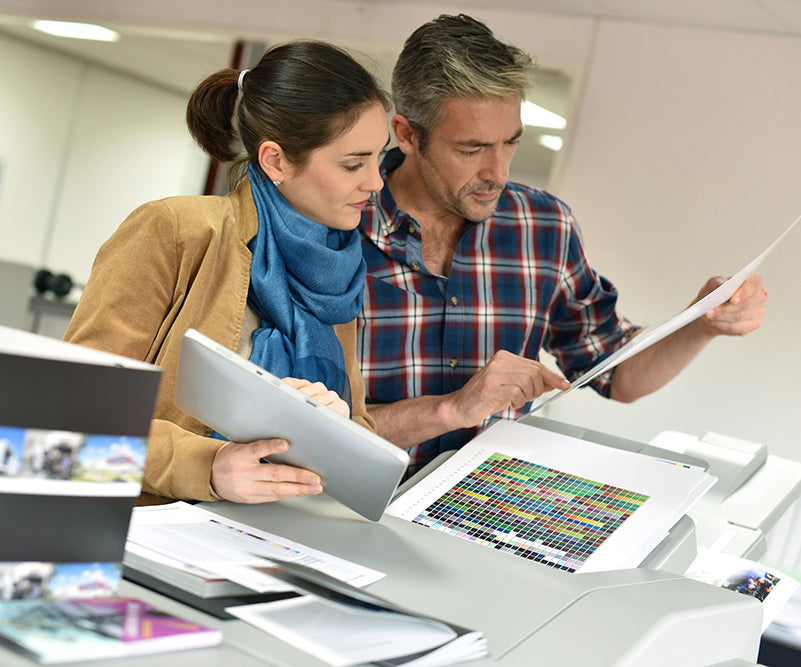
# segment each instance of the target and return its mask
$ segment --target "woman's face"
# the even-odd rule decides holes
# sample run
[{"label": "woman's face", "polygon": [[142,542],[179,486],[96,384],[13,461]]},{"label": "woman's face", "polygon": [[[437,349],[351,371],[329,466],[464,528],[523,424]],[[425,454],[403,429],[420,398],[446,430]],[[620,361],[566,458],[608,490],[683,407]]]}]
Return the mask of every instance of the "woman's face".
[{"label": "woman's face", "polygon": [[313,152],[307,164],[301,170],[289,166],[285,167],[279,191],[296,211],[330,228],[344,230],[354,229],[359,224],[362,210],[373,192],[381,190],[383,183],[378,169],[380,156],[389,139],[386,112],[381,104],[376,103],[365,110],[353,126],[330,143]]}]

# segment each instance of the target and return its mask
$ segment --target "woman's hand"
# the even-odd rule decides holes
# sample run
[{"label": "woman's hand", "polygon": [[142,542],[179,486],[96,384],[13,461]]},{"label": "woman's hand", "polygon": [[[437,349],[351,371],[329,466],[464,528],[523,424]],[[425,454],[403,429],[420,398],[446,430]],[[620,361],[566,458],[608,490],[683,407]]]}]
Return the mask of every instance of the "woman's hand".
[{"label": "woman's hand", "polygon": [[[262,463],[261,459],[268,459],[270,455],[285,452],[289,446],[286,440],[279,438],[269,438],[246,443],[228,442],[218,450],[212,463],[211,486],[216,494],[226,500],[243,503],[260,503],[307,495],[319,494],[323,490],[320,475],[304,469],[282,464]],[[346,418],[350,418],[350,407],[338,394],[319,382],[313,383],[303,379],[287,377],[283,381]]]},{"label": "woman's hand", "polygon": [[323,384],[319,382],[312,383],[307,380],[289,377],[282,378],[282,380],[294,388],[299,390],[306,395],[313,398],[346,418],[350,418],[350,409],[347,403],[334,391],[329,389]]},{"label": "woman's hand", "polygon": [[320,475],[304,469],[282,464],[261,463],[261,459],[265,459],[272,455],[287,451],[289,445],[286,440],[278,438],[256,440],[249,443],[228,442],[218,450],[212,463],[211,486],[215,493],[223,499],[243,503],[259,503],[280,500],[299,496],[320,494],[323,490]]}]

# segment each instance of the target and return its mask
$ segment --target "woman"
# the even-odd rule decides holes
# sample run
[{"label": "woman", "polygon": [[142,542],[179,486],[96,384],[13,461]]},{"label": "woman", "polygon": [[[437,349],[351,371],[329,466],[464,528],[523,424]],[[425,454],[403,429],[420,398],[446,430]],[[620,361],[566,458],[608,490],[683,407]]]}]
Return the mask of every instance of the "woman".
[{"label": "woman", "polygon": [[248,443],[225,442],[176,407],[173,398],[181,335],[191,327],[246,357],[342,414],[349,415],[367,428],[375,428],[364,406],[364,387],[355,354],[355,318],[359,311],[365,270],[357,231],[361,209],[382,184],[378,169],[379,156],[388,140],[386,96],[371,75],[343,51],[322,42],[299,41],[269,49],[252,70],[222,70],[204,80],[194,92],[187,107],[187,123],[194,138],[210,156],[224,163],[236,159],[239,141],[247,154],[231,170],[243,180],[225,197],[197,196],[175,197],[146,204],[133,212],[98,252],[89,280],[64,338],[69,341],[147,361],[164,368],[150,436],[141,502],[155,502],[153,497],[204,500],[219,499],[255,503],[321,492],[320,477],[307,470],[277,464],[263,465],[260,460],[288,448],[285,440],[266,439]]}]

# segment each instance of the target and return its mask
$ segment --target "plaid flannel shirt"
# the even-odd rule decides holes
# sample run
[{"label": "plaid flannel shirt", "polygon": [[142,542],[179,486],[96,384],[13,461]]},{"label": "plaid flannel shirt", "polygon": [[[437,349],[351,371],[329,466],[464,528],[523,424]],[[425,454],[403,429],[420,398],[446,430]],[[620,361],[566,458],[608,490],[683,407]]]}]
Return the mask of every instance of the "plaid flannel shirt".
[{"label": "plaid flannel shirt", "polygon": [[[459,389],[501,349],[535,360],[541,348],[552,354],[568,379],[573,379],[619,347],[637,328],[614,311],[618,295],[613,285],[588,265],[579,228],[566,204],[543,191],[508,182],[501,195],[494,216],[479,223],[466,222],[457,245],[448,277],[433,275],[423,264],[420,224],[397,207],[387,185],[364,209],[360,228],[367,269],[363,308],[358,320],[359,359],[366,386],[367,403],[387,403],[422,395],[440,395]],[[441,452],[458,448],[485,425],[448,433],[410,448],[411,473]],[[403,154],[395,148],[382,163],[383,178],[403,161]],[[593,381],[594,390],[608,397],[611,383],[611,371]],[[528,406],[517,410],[510,408],[493,417],[515,418],[527,412]]]}]

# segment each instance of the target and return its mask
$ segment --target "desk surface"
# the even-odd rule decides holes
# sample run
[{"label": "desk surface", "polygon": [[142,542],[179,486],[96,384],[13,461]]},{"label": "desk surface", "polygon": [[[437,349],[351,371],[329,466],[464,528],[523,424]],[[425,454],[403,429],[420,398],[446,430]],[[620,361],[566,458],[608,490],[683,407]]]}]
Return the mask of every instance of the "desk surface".
[{"label": "desk surface", "polygon": [[[262,505],[209,504],[204,506],[231,518],[387,573],[386,577],[371,586],[370,590],[399,604],[486,633],[491,657],[473,664],[531,665],[533,656],[552,666],[646,664],[619,661],[636,638],[648,637],[654,626],[654,613],[660,615],[695,601],[704,606],[715,605],[715,632],[728,625],[726,656],[720,657],[721,645],[710,646],[703,635],[689,638],[685,656],[672,646],[661,661],[647,663],[650,667],[705,666],[729,660],[756,658],[761,612],[741,596],[663,572],[640,570],[570,575],[389,516],[374,524],[322,496]],[[145,599],[172,612],[223,630],[226,641],[220,647],[112,661],[85,663],[86,667],[132,667],[221,666],[322,667],[322,662],[238,620],[221,621],[125,581],[121,594]],[[609,600],[632,611],[624,633],[608,608]],[[7,667],[30,667],[32,663],[0,649],[0,662]],[[594,621],[576,629],[573,615],[576,609]],[[552,634],[539,632],[545,623],[566,640],[554,647]],[[704,622],[697,614],[689,629],[703,632]]]}]

